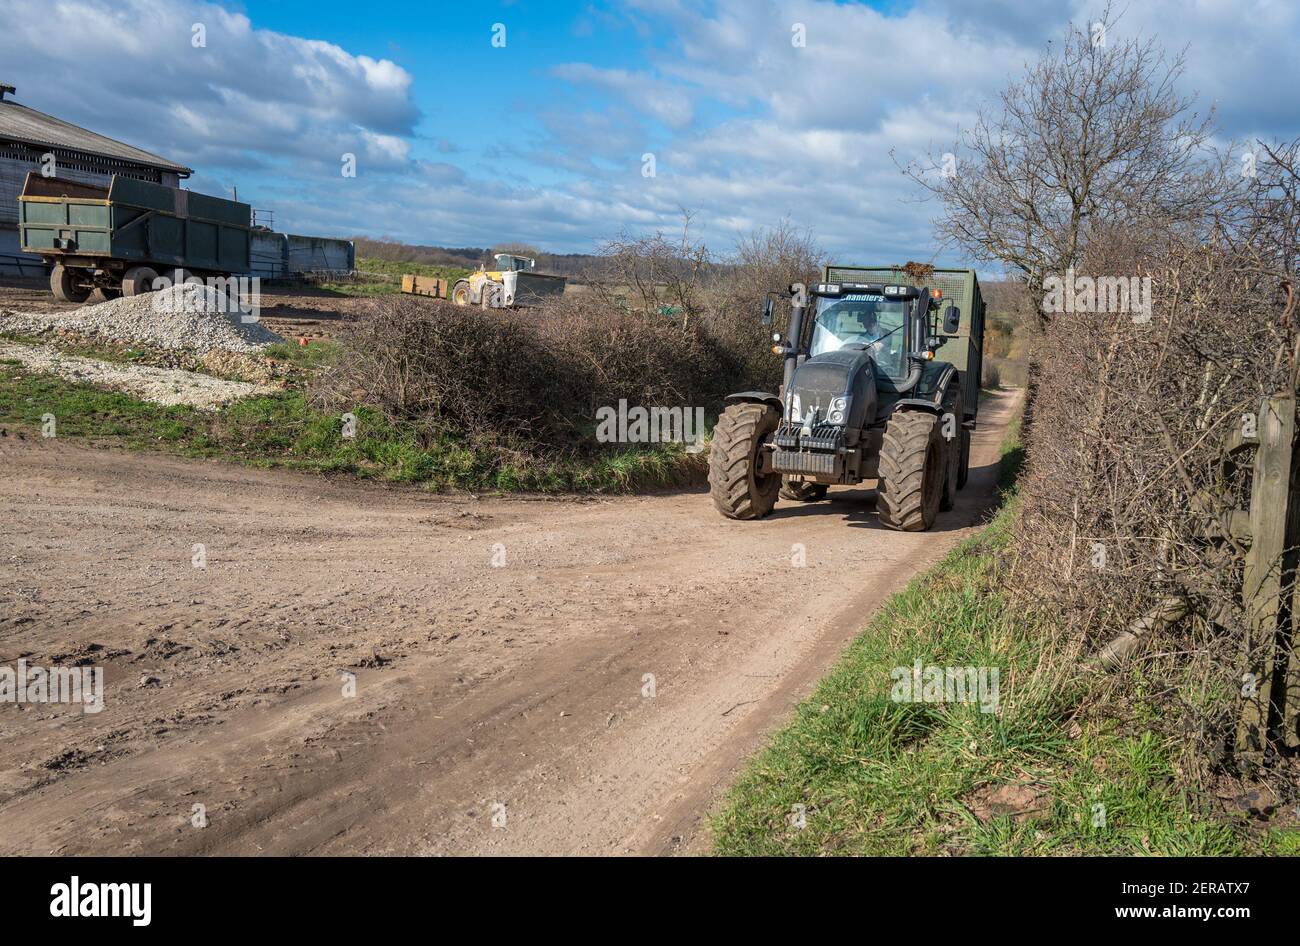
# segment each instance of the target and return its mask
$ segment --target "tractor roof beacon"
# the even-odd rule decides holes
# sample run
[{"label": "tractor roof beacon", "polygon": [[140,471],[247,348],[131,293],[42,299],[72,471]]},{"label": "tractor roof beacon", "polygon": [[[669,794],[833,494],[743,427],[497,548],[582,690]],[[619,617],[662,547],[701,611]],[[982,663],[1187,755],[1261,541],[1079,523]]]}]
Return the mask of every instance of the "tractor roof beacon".
[{"label": "tractor roof beacon", "polygon": [[[778,497],[803,502],[823,500],[830,486],[877,480],[877,510],[882,524],[899,531],[922,531],[932,526],[940,510],[951,508],[968,477],[971,433],[977,420],[985,307],[974,270],[941,270],[910,264],[906,267],[827,266],[821,284],[790,286],[791,312],[787,335],[775,334],[773,352],[784,358],[784,379],[779,393],[750,391],[732,394],[714,432],[709,474],[713,503],[724,516],[736,519],[759,519],[773,509]],[[761,318],[772,324],[775,293],[769,293]]]}]

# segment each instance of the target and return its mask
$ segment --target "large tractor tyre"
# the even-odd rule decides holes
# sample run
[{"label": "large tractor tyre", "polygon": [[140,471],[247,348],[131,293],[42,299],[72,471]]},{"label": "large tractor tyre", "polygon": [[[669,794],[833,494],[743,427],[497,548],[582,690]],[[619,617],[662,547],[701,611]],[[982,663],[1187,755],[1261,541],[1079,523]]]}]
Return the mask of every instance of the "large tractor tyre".
[{"label": "large tractor tyre", "polygon": [[947,473],[940,418],[922,411],[895,411],[888,421],[880,451],[877,508],[882,525],[900,531],[924,531],[932,526],[938,514]]},{"label": "large tractor tyre", "polygon": [[[961,390],[958,386],[945,400],[944,411],[939,420],[941,435],[944,441],[944,453],[946,473],[940,505],[941,511],[951,510],[956,505],[957,493],[961,486],[959,482],[960,476],[963,428],[962,423],[964,417],[963,410],[964,403]],[[951,438],[946,436],[951,431]]]},{"label": "large tractor tyre", "polygon": [[76,271],[67,268],[61,264],[55,264],[51,272],[50,281],[51,289],[56,299],[63,302],[78,304],[84,304],[91,294],[91,289],[77,278]]},{"label": "large tractor tyre", "polygon": [[158,274],[151,268],[143,266],[129,268],[123,276],[122,285],[122,295],[132,297],[154,291],[154,281],[158,278]]},{"label": "large tractor tyre", "polygon": [[827,496],[829,486],[825,484],[820,484],[785,478],[779,492],[779,497],[795,501],[808,502],[814,502],[822,500]]},{"label": "large tractor tyre", "polygon": [[472,305],[471,290],[470,283],[466,280],[458,280],[454,285],[451,294],[451,300],[455,305],[464,306]]},{"label": "large tractor tyre", "polygon": [[722,414],[713,432],[709,466],[710,493],[716,508],[726,517],[743,520],[757,519],[767,515],[775,505],[781,485],[781,477],[778,473],[757,474],[764,442],[769,439],[779,425],[780,415],[776,408],[755,402],[730,405]]},{"label": "large tractor tyre", "polygon": [[504,294],[505,290],[503,285],[489,280],[485,282],[482,288],[481,301],[482,308],[487,309],[495,309],[504,307]]},{"label": "large tractor tyre", "polygon": [[959,489],[964,488],[969,478],[969,465],[971,445],[971,432],[963,427],[961,434],[961,442],[957,485]]}]

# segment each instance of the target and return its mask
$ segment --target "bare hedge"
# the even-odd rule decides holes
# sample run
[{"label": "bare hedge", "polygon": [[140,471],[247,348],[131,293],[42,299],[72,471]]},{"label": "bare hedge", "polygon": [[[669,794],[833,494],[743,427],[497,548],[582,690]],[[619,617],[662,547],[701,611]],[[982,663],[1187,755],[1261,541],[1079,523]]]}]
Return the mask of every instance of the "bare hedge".
[{"label": "bare hedge", "polygon": [[593,450],[597,409],[627,401],[629,406],[698,408],[717,414],[727,393],[759,386],[774,390],[780,381],[781,362],[770,352],[772,328],[761,325],[757,314],[767,291],[816,278],[817,250],[807,235],[785,224],[743,240],[733,258],[718,264],[706,248],[685,238],[671,244],[662,235],[618,241],[607,247],[602,277],[539,307],[507,311],[487,311],[424,298],[392,297],[375,299],[346,333],[340,364],[318,381],[317,396],[334,406],[350,400],[371,404],[393,421],[422,423],[432,436],[449,431],[477,440],[508,441],[536,451],[560,452]]},{"label": "bare hedge", "polygon": [[1269,394],[1294,391],[1300,372],[1300,340],[1296,310],[1297,146],[1276,149],[1259,166],[1259,178],[1230,188],[1197,229],[1175,226],[1111,231],[1091,240],[1076,277],[1149,276],[1152,289],[1150,319],[1139,312],[1055,313],[1034,348],[1033,407],[1013,550],[1013,583],[1056,632],[1043,648],[1063,686],[1070,686],[1082,662],[1144,615],[1157,614],[1170,599],[1187,602],[1188,617],[1152,631],[1126,672],[1099,677],[1092,705],[1112,714],[1125,705],[1185,748],[1184,776],[1203,780],[1232,739],[1248,647],[1272,646],[1272,642],[1250,642],[1239,601],[1244,549],[1231,539],[1207,537],[1232,509],[1249,505],[1247,476],[1223,460],[1222,445]]}]

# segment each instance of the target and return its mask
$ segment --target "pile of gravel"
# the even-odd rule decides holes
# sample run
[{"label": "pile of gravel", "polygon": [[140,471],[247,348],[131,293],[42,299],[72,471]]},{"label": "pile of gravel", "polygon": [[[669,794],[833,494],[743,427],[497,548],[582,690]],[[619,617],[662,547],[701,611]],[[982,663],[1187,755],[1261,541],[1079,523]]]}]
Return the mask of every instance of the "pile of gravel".
[{"label": "pile of gravel", "polygon": [[184,283],[165,290],[84,306],[73,311],[54,313],[0,313],[0,330],[39,335],[49,331],[64,332],[169,350],[254,352],[267,345],[282,342],[282,338],[256,321],[246,322],[234,302],[212,287],[195,283]]}]

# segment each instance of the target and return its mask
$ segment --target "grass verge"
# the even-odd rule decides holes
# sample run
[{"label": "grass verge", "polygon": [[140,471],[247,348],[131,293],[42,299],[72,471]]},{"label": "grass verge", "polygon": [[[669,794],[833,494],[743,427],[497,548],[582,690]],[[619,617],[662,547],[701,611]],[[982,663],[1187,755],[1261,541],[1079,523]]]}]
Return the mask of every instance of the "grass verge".
[{"label": "grass verge", "polygon": [[[1015,424],[1002,448],[1002,485],[1009,500],[991,524],[890,600],[766,748],[753,758],[713,817],[714,851],[723,855],[965,855],[1124,854],[1211,855],[1256,852],[1295,853],[1298,835],[1275,830],[1261,834],[1214,811],[1209,800],[1175,788],[1173,747],[1117,722],[1098,724],[1074,718],[1087,680],[1054,667],[1042,644],[1049,636],[1006,601],[1000,565],[1014,511],[1014,478],[1022,458]],[[998,711],[985,713],[977,703],[894,701],[895,668],[908,676],[918,660],[923,667],[998,668]]]},{"label": "grass verge", "polygon": [[[29,373],[12,361],[0,361],[0,422],[39,431],[46,414],[54,417],[57,435],[135,449],[154,449],[188,457],[221,458],[257,466],[340,473],[390,481],[422,484],[431,488],[543,492],[614,492],[698,482],[704,474],[704,455],[687,455],[679,444],[659,444],[613,449],[588,456],[540,458],[506,444],[495,448],[471,447],[465,441],[415,425],[393,424],[365,405],[355,406],[355,438],[345,438],[341,417],[314,409],[302,391],[291,390],[237,402],[214,414],[187,407],[164,407],[55,377]],[[337,356],[327,345],[299,351],[290,345],[269,353],[304,369]]]}]

